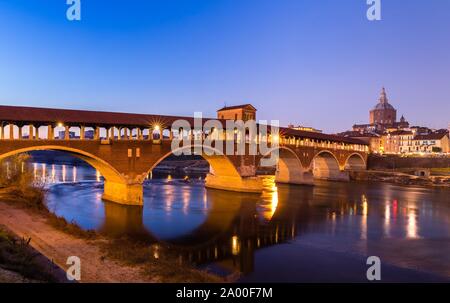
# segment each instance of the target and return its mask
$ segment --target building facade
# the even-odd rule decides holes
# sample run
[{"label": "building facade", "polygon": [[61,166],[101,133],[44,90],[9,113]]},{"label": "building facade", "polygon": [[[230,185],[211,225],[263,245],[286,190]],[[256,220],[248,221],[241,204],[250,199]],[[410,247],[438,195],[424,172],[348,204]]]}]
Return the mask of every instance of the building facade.
[{"label": "building facade", "polygon": [[256,120],[256,113],[257,109],[253,106],[250,104],[244,104],[242,105],[230,106],[228,107],[226,106],[222,108],[217,111],[217,115],[218,119],[233,120],[243,120],[244,122],[250,120]]},{"label": "building facade", "polygon": [[419,135],[415,136],[412,142],[412,148],[414,152],[425,153],[450,153],[450,147],[449,132],[438,132],[434,133],[425,135]]}]

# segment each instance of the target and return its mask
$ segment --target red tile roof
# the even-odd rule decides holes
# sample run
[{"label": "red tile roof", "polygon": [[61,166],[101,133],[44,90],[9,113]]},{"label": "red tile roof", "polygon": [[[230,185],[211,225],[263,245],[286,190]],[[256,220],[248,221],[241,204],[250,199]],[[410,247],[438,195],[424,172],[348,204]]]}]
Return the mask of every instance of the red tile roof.
[{"label": "red tile roof", "polygon": [[448,133],[431,133],[433,134],[422,135],[418,135],[414,137],[414,140],[441,140],[443,137],[448,136]]},{"label": "red tile roof", "polygon": [[257,110],[253,105],[249,104],[241,104],[243,105],[227,106],[226,106],[216,111],[230,110],[237,109],[239,109],[249,107],[250,107],[256,111]]}]

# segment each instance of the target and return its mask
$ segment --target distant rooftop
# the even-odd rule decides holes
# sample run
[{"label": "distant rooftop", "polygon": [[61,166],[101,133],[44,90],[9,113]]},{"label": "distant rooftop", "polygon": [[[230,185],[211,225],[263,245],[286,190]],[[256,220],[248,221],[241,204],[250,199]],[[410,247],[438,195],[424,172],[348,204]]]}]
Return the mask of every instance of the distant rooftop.
[{"label": "distant rooftop", "polygon": [[216,111],[230,110],[237,109],[246,108],[250,107],[251,109],[256,111],[257,110],[253,105],[249,104],[241,104],[243,105],[226,106],[225,106],[222,108]]}]

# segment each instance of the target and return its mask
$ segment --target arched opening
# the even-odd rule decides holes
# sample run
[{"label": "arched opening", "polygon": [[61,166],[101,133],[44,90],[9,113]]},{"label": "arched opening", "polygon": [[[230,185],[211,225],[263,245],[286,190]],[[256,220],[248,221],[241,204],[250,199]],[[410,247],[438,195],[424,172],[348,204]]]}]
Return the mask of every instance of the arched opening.
[{"label": "arched opening", "polygon": [[313,184],[312,174],[305,169],[297,155],[291,150],[287,148],[277,148],[268,153],[269,155],[276,151],[278,152],[276,168],[275,175],[275,182],[279,183],[294,184]]},{"label": "arched opening", "polygon": [[[149,174],[164,160],[174,154],[176,154],[190,148],[193,152],[191,154],[201,157],[209,163],[209,171],[207,174],[205,181],[205,186],[209,188],[221,189],[225,190],[241,192],[262,192],[262,183],[259,177],[242,177],[240,176],[251,175],[244,171],[239,171],[228,156],[221,154],[221,152],[211,147],[191,145],[191,146],[181,147],[164,155],[152,165],[147,174]],[[195,153],[196,148],[203,152],[199,153]],[[204,152],[206,148],[207,152]]]},{"label": "arched opening", "polygon": [[321,151],[315,155],[312,161],[312,170],[314,178],[319,179],[325,180],[329,180],[348,181],[349,177],[347,172],[341,171],[338,161],[332,153],[328,151]]},{"label": "arched opening", "polygon": [[105,178],[105,180],[116,182],[125,182],[125,181],[121,174],[114,168],[108,163],[93,155],[83,151],[76,149],[67,147],[59,146],[36,146],[27,148],[19,149],[6,153],[0,155],[0,160],[4,159],[17,154],[25,153],[35,151],[40,151],[45,150],[52,151],[52,150],[65,152],[86,162],[99,171],[101,175]]},{"label": "arched opening", "polygon": [[98,157],[87,152],[74,148],[62,146],[46,145],[36,146],[18,149],[1,154],[0,155],[0,160],[7,158],[14,155],[39,150],[53,150],[62,151],[83,160],[99,171],[105,180],[104,187],[103,199],[123,204],[134,205],[142,205],[143,201],[142,184],[131,183],[110,164]]},{"label": "arched opening", "polygon": [[354,153],[347,158],[345,165],[345,170],[354,170],[352,171],[359,170],[364,170],[366,169],[366,165],[365,161],[360,154]]}]

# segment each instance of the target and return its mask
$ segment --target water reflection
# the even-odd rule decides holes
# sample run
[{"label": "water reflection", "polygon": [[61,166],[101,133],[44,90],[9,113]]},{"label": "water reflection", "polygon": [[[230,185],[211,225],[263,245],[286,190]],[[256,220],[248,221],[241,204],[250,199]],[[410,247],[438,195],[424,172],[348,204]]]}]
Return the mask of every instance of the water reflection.
[{"label": "water reflection", "polygon": [[[36,165],[37,177],[47,174],[54,183],[71,182],[52,186],[48,196],[48,205],[54,212],[78,223],[85,228],[93,228],[114,237],[126,235],[136,239],[148,241],[155,258],[159,258],[167,247],[178,254],[179,262],[190,262],[207,267],[219,273],[239,272],[246,276],[261,280],[272,264],[277,264],[278,270],[296,282],[301,273],[294,269],[301,264],[316,262],[319,267],[322,261],[315,254],[304,256],[305,251],[312,248],[334,253],[333,258],[341,258],[339,254],[377,255],[391,264],[436,273],[442,276],[450,276],[450,207],[448,203],[448,191],[406,188],[385,184],[339,183],[318,183],[313,187],[275,185],[272,178],[265,181],[266,189],[262,195],[232,193],[223,191],[205,189],[202,181],[192,177],[187,182],[183,177],[153,174],[146,184],[144,191],[144,207],[123,206],[101,200],[102,184],[98,172],[88,167],[72,167],[68,165],[52,165],[50,171],[41,165]],[[68,181],[65,175],[72,171],[72,177]]]}]

